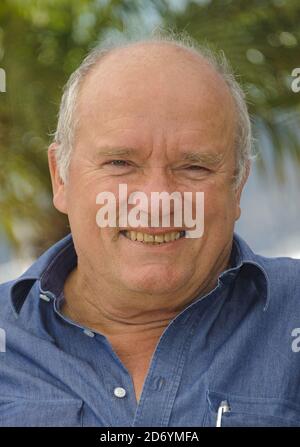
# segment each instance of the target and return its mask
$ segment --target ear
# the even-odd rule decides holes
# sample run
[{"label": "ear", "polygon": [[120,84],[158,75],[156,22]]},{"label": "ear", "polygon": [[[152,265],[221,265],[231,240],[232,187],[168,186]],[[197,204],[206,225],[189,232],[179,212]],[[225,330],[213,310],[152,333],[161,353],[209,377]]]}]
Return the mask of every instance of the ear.
[{"label": "ear", "polygon": [[57,143],[52,143],[48,149],[48,162],[52,185],[53,195],[53,203],[56,209],[61,212],[67,214],[66,188],[64,183],[59,174],[56,158],[56,152],[58,145]]},{"label": "ear", "polygon": [[236,192],[236,205],[235,216],[235,220],[237,220],[240,218],[241,212],[240,204],[241,194],[248,178],[250,173],[250,162],[248,162],[246,168],[242,181],[238,188]]}]

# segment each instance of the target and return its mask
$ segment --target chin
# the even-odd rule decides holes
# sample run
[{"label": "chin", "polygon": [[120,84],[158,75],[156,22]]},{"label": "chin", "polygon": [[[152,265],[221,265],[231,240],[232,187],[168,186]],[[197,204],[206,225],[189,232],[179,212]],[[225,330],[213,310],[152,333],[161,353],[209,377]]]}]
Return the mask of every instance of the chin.
[{"label": "chin", "polygon": [[174,292],[185,284],[188,280],[182,271],[181,274],[179,272],[175,273],[174,272],[170,273],[160,266],[160,268],[152,268],[150,272],[148,267],[147,272],[138,271],[135,275],[126,275],[124,279],[123,283],[125,283],[129,289],[144,293],[161,295],[170,293]]}]

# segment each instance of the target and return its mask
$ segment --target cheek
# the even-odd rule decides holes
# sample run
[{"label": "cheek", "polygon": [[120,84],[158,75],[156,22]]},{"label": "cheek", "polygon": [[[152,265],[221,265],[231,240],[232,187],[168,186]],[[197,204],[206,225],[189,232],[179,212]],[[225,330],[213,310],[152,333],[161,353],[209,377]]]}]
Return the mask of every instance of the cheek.
[{"label": "cheek", "polygon": [[236,199],[234,194],[229,188],[223,187],[225,188],[218,188],[207,190],[204,195],[204,215],[205,221],[211,225],[215,224],[220,225],[230,223],[234,221],[236,217],[236,206],[237,208]]},{"label": "cheek", "polygon": [[88,239],[99,230],[96,220],[96,216],[99,206],[96,202],[96,197],[99,189],[91,186],[87,187],[84,183],[80,184],[79,182],[69,188],[67,196],[68,210],[68,216],[72,232],[76,232],[85,233],[84,237]]},{"label": "cheek", "polygon": [[[72,210],[73,213],[84,213],[87,219],[91,216],[95,216],[99,206],[96,202],[96,197],[100,192],[109,191],[115,193],[117,189],[115,185],[108,181],[102,178],[100,171],[89,171],[82,168],[81,170],[77,169],[70,170],[70,180],[67,195],[67,199],[69,206]],[[95,218],[93,222],[96,222]]]}]

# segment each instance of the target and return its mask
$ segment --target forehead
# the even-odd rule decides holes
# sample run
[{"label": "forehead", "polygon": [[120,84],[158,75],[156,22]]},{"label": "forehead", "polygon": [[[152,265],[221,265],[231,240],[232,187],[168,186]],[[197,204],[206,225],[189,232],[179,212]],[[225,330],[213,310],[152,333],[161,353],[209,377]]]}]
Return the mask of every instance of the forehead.
[{"label": "forehead", "polygon": [[233,104],[232,97],[228,87],[222,77],[208,61],[200,55],[187,49],[168,43],[149,43],[133,44],[124,48],[118,48],[103,57],[91,70],[82,83],[79,94],[78,102],[82,108],[86,104],[97,103],[99,99],[108,99],[121,98],[131,93],[127,99],[146,98],[158,91],[162,97],[169,92],[173,98],[187,96],[193,97],[195,103],[205,95],[208,102],[221,100]]},{"label": "forehead", "polygon": [[144,124],[153,124],[156,133],[159,127],[168,129],[169,124],[173,132],[182,129],[181,133],[195,128],[205,133],[206,140],[217,136],[226,138],[226,134],[230,133],[235,125],[235,106],[229,89],[225,82],[212,66],[201,56],[179,47],[163,43],[145,43],[117,49],[105,56],[88,74],[81,85],[76,112],[79,118],[79,127],[96,134],[105,132],[112,128],[136,127],[142,131]]}]

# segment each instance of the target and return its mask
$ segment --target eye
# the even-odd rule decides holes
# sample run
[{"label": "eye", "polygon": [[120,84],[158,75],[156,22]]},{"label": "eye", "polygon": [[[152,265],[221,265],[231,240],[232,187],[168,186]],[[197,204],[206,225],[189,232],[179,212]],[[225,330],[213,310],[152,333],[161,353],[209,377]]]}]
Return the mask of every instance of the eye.
[{"label": "eye", "polygon": [[111,161],[105,164],[107,164],[111,166],[115,166],[120,167],[129,166],[129,163],[125,160],[113,160]]},{"label": "eye", "polygon": [[114,175],[126,175],[132,173],[136,167],[136,166],[133,162],[125,160],[119,159],[115,159],[113,160],[109,160],[103,163],[102,166],[109,174]]},{"label": "eye", "polygon": [[196,165],[188,165],[190,166],[186,166],[185,169],[198,171],[202,170],[206,170],[207,171],[208,169],[202,166]]}]

